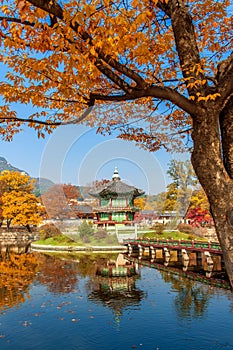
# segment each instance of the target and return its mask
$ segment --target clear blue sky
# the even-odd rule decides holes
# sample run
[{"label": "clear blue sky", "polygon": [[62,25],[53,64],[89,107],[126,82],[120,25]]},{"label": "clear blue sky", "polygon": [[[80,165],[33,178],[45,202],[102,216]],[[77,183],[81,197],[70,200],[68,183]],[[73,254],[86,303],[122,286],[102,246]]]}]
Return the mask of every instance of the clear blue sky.
[{"label": "clear blue sky", "polygon": [[147,193],[151,194],[155,194],[164,190],[169,180],[166,174],[167,168],[167,164],[170,159],[177,157],[176,155],[171,155],[163,151],[152,153],[147,152],[136,146],[131,142],[124,141],[113,137],[105,137],[96,133],[96,129],[78,125],[60,127],[44,139],[38,139],[35,131],[28,128],[15,136],[12,142],[7,142],[1,141],[1,156],[5,157],[12,165],[24,170],[34,177],[45,177],[57,183],[70,183],[78,185],[85,185],[97,179],[111,179],[115,166],[117,166],[122,180],[127,183],[142,189]]}]

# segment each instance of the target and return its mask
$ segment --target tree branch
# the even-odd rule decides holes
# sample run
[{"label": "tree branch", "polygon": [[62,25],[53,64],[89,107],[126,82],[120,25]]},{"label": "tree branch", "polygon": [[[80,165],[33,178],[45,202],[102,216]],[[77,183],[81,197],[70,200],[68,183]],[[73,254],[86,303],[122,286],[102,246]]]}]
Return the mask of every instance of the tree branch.
[{"label": "tree branch", "polygon": [[92,106],[90,106],[82,113],[80,117],[64,122],[58,122],[44,121],[36,119],[26,118],[10,117],[8,118],[0,117],[0,122],[4,123],[5,122],[9,123],[10,122],[30,123],[32,123],[47,126],[62,126],[66,125],[77,124],[86,119],[91,112],[93,108],[93,104]]},{"label": "tree branch", "polygon": [[29,123],[33,123],[48,126],[58,126],[62,125],[62,122],[49,122],[36,119],[25,118],[13,117],[6,118],[4,117],[0,117],[0,121],[1,123],[8,122],[6,123],[12,122]]},{"label": "tree branch", "polygon": [[100,72],[101,72],[113,82],[124,91],[129,94],[132,93],[132,87],[128,84],[121,78],[105,65],[104,65],[100,59],[98,59],[95,61],[95,65]]},{"label": "tree branch", "polygon": [[152,97],[170,101],[182,109],[193,117],[198,113],[199,107],[193,102],[189,100],[178,92],[167,87],[152,86],[148,88],[140,90],[133,90],[130,94],[118,95],[106,95],[96,94],[92,93],[90,97],[91,101],[99,100],[100,101],[115,101],[115,102],[135,100],[139,98],[148,97]]},{"label": "tree branch", "polygon": [[3,20],[5,20],[7,22],[12,22],[22,24],[24,25],[28,25],[34,27],[35,25],[36,24],[28,21],[22,21],[22,20],[18,18],[10,17],[0,16],[0,21]]},{"label": "tree branch", "polygon": [[[158,1],[157,7],[163,11],[168,15],[171,20],[174,37],[176,45],[176,49],[178,54],[182,73],[184,77],[190,77],[190,73],[189,70],[195,68],[195,65],[201,66],[200,54],[198,49],[195,31],[192,18],[184,1],[185,0],[169,0],[168,2],[162,1]],[[186,85],[190,95],[195,95],[198,91],[204,96],[206,92],[207,85],[208,84],[196,87],[194,86],[192,87],[188,86],[188,82],[187,80]],[[204,74],[200,72],[195,76],[195,80],[196,79],[204,80]]]}]

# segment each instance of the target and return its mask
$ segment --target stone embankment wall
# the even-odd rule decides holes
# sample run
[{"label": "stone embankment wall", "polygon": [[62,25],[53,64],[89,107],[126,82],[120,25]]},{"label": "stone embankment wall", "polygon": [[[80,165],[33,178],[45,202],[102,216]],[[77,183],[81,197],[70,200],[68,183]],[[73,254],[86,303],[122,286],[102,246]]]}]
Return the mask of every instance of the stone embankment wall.
[{"label": "stone embankment wall", "polygon": [[38,235],[34,232],[29,232],[26,230],[15,230],[9,229],[11,230],[2,229],[1,227],[0,232],[0,252],[13,251],[19,253],[23,252],[27,252],[30,248],[30,246],[31,242],[36,240]]}]

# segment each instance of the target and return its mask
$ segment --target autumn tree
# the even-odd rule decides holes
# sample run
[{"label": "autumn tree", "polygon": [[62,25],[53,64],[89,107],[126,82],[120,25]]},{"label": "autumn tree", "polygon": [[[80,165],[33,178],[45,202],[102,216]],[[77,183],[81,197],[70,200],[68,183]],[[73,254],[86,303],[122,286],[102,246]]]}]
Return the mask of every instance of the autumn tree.
[{"label": "autumn tree", "polygon": [[[44,129],[50,132],[58,125],[82,122],[85,118],[89,125],[96,125],[110,133],[112,127],[119,129],[121,137],[130,140],[134,140],[153,151],[163,146],[167,150],[174,146],[174,140],[180,146],[191,140],[192,163],[199,180],[207,194],[230,281],[233,288],[233,209],[232,205],[233,191],[233,78],[232,25],[231,4],[230,0],[188,0],[143,0],[121,1],[97,0],[93,1],[7,0],[1,0],[1,40],[2,50],[1,61],[7,65],[7,74],[1,85],[0,93],[4,101],[0,109],[1,131],[3,138],[10,139],[14,133],[20,130],[21,125],[25,122],[43,136]],[[14,109],[15,103],[31,104],[37,108],[31,116],[19,116]],[[137,118],[145,122],[141,125],[128,123],[128,118]],[[119,108],[115,105],[120,102]]]},{"label": "autumn tree", "polygon": [[206,195],[204,191],[201,187],[200,187],[195,190],[194,190],[190,199],[190,203],[187,212],[186,218],[190,221],[191,225],[196,226],[200,226],[204,224],[212,225],[213,223],[212,217],[210,211],[210,207],[207,196]]},{"label": "autumn tree", "polygon": [[134,201],[134,205],[141,210],[143,210],[145,208],[146,202],[146,197],[141,197],[139,198],[135,198]]},{"label": "autumn tree", "polygon": [[21,191],[12,191],[7,193],[7,192],[2,195],[2,216],[7,222],[8,228],[10,224],[17,225],[21,225],[25,227],[30,231],[30,226],[33,225],[37,226],[42,221],[40,209],[40,203],[38,203],[37,199],[34,194],[30,193],[26,193]]},{"label": "autumn tree", "polygon": [[45,206],[47,213],[48,217],[53,218],[66,218],[75,217],[78,215],[77,208],[77,201],[81,196],[79,189],[75,186],[70,184],[57,184],[51,187],[50,187],[48,191],[41,196],[41,203]]},{"label": "autumn tree", "polygon": [[190,204],[190,200],[193,190],[198,182],[192,166],[189,160],[184,161],[176,160],[169,161],[167,173],[172,181],[167,185],[167,190],[164,192],[158,194],[155,199],[154,208],[156,210],[159,212],[170,211],[175,211],[184,215],[186,212]]},{"label": "autumn tree", "polygon": [[193,209],[194,208],[199,208],[203,210],[210,210],[210,207],[208,199],[202,187],[198,186],[193,192],[191,197],[190,199],[190,203],[189,208]]},{"label": "autumn tree", "polygon": [[5,170],[0,173],[0,194],[7,193],[9,193],[13,191],[20,191],[28,193],[32,192],[34,188],[35,181],[23,172]]},{"label": "autumn tree", "polygon": [[[179,203],[177,202],[178,196],[178,189],[176,185],[177,184],[172,183],[167,186],[167,190],[164,194],[164,202],[163,202],[161,210],[162,212],[167,211],[179,211],[180,209],[180,208],[177,204]],[[162,196],[159,197],[162,198]]]},{"label": "autumn tree", "polygon": [[37,225],[42,221],[41,214],[41,208],[40,204],[35,196],[32,192],[34,187],[33,188],[34,181],[30,179],[28,175],[14,171],[3,171],[0,175],[0,194],[1,198],[0,203],[1,208],[0,209],[3,220],[6,220],[8,229],[10,226],[10,224],[18,225],[22,225],[26,227],[30,232],[30,225]]}]

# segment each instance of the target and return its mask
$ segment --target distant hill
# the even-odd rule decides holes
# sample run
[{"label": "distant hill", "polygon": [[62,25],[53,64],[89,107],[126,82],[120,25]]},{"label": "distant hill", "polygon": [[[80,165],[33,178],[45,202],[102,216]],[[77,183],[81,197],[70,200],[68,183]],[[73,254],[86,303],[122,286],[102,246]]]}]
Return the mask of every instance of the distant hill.
[{"label": "distant hill", "polygon": [[55,185],[51,180],[44,178],[35,178],[36,182],[35,183],[35,188],[34,192],[36,196],[39,196],[43,194],[48,191],[48,189]]},{"label": "distant hill", "polygon": [[3,170],[15,171],[19,172],[23,172],[28,175],[29,175],[28,173],[21,169],[17,168],[13,166],[8,162],[7,161],[4,157],[0,157],[0,172],[5,171]]},{"label": "distant hill", "polygon": [[[48,179],[44,178],[30,178],[35,179],[35,188],[34,192],[36,196],[39,196],[43,194],[48,191],[51,187],[55,185],[56,184],[52,181]],[[30,176],[27,172],[12,165],[3,157],[0,157],[0,173],[5,170],[15,171],[20,172],[22,172],[29,176]],[[89,199],[93,199],[93,197],[89,194],[90,188],[90,186],[76,186],[80,191],[80,196],[79,200]]]},{"label": "distant hill", "polygon": [[[41,193],[42,194],[48,190],[48,189],[54,185],[54,184],[51,180],[44,178],[31,178],[36,180],[35,183],[35,188],[34,192],[38,197]],[[13,166],[8,162],[7,161],[4,157],[0,157],[0,172],[1,172],[5,170],[13,171],[22,172],[29,176],[30,176],[27,172],[23,170]]]}]

